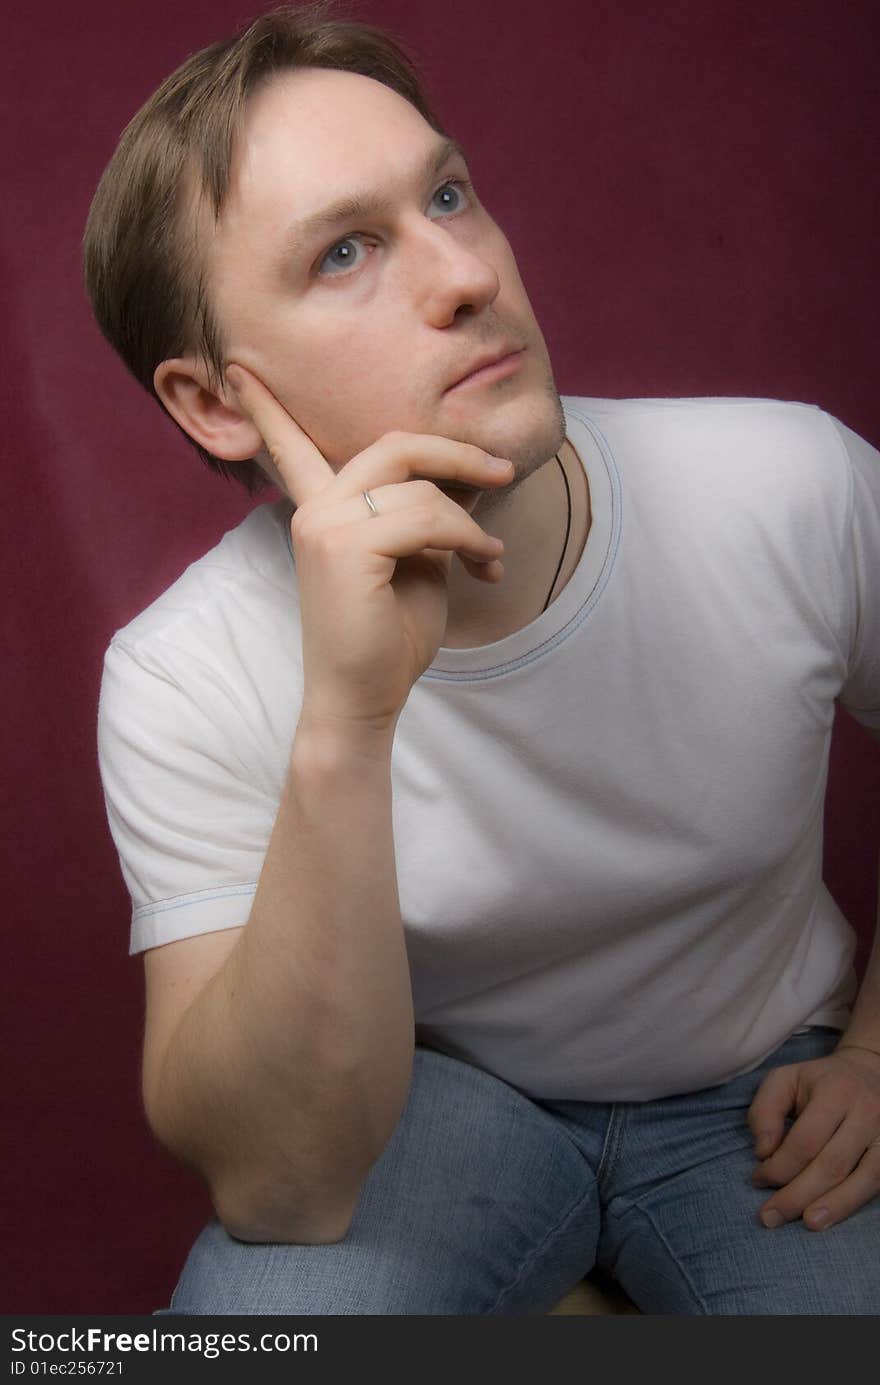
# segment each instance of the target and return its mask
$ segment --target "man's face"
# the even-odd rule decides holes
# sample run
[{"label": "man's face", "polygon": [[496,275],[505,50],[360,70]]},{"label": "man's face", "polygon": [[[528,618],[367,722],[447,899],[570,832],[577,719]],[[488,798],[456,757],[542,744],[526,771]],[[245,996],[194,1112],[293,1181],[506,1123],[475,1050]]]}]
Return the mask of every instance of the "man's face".
[{"label": "man's face", "polygon": [[[505,237],[468,186],[465,160],[398,93],[367,77],[331,70],[308,70],[279,76],[259,90],[250,101],[233,163],[228,199],[207,247],[208,290],[225,337],[228,359],[238,361],[261,378],[333,465],[340,465],[389,430],[432,433],[466,441],[513,460],[521,479],[554,454],[564,437],[564,420],[546,348]],[[453,388],[480,360],[518,351],[504,366]],[[314,224],[316,217],[341,200],[357,198],[375,204]]]}]

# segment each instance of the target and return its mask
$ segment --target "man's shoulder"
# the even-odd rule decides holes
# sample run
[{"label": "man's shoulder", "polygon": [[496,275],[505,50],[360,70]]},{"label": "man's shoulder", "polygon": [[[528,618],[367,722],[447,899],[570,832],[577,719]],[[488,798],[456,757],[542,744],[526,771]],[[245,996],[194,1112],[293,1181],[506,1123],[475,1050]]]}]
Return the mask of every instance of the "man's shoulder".
[{"label": "man's shoulder", "polygon": [[277,601],[289,607],[293,576],[293,561],[289,541],[290,503],[283,501],[259,505],[234,528],[225,533],[214,547],[190,564],[172,584],[133,619],[116,631],[110,644],[143,651],[166,642],[179,645],[194,639],[201,642],[221,625],[227,629],[251,620],[255,611]]},{"label": "man's shoulder", "polygon": [[821,406],[815,403],[762,397],[720,396],[604,398],[572,395],[563,397],[563,404],[567,412],[620,423],[630,422],[636,424],[648,418],[656,428],[664,423],[670,428],[708,423],[717,427],[759,427],[782,422],[805,428],[821,427],[825,415]]},{"label": "man's shoulder", "polygon": [[744,476],[752,467],[760,475],[771,464],[780,476],[787,474],[801,483],[809,473],[833,486],[839,485],[846,461],[837,423],[819,404],[760,397],[707,397],[607,399],[566,395],[562,401],[569,421],[578,420],[602,436],[619,464],[679,464],[686,469],[688,460],[706,472],[735,465]]}]

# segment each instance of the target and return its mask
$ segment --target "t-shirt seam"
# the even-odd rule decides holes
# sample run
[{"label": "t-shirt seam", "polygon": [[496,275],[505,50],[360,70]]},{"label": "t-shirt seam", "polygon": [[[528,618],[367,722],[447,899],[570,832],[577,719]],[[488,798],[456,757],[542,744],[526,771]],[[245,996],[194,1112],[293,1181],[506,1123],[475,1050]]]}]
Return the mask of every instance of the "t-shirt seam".
[{"label": "t-shirt seam", "polygon": [[[158,632],[148,646],[140,649],[127,643],[124,639],[114,640],[110,646],[127,656],[143,674],[152,679],[157,679],[168,686],[194,709],[204,723],[209,724],[215,734],[223,735],[223,731],[213,714],[206,712],[204,704],[193,691],[164,667],[158,656],[163,644],[168,643]],[[173,643],[169,647],[175,656],[185,655],[191,667],[197,667],[203,687],[206,676],[222,671],[222,666],[206,663]],[[254,787],[249,766],[239,753],[224,740],[225,747],[235,758],[245,782]],[[228,690],[233,686],[224,678],[217,681],[214,685],[219,691]]]},{"label": "t-shirt seam", "polygon": [[219,899],[241,897],[256,892],[257,881],[248,881],[235,884],[197,891],[175,896],[169,896],[135,907],[132,912],[132,924],[135,925],[146,918],[207,902],[213,902]]},{"label": "t-shirt seam", "polygon": [[[242,595],[248,586],[270,584],[293,600],[297,599],[295,587],[288,588],[283,582],[277,580],[269,570],[258,566],[249,560],[244,577],[240,569],[229,565],[229,561],[212,558],[210,551],[187,566],[164,592],[111,636],[108,648],[120,643],[131,652],[155,639],[168,638],[171,631],[177,626],[200,618],[205,610],[216,606],[218,600],[231,586]],[[168,612],[161,623],[132,638],[130,634],[131,627],[146,619],[150,611],[186,579],[188,573],[196,568],[202,574],[209,575],[215,585],[195,602],[189,601],[185,609]]]}]

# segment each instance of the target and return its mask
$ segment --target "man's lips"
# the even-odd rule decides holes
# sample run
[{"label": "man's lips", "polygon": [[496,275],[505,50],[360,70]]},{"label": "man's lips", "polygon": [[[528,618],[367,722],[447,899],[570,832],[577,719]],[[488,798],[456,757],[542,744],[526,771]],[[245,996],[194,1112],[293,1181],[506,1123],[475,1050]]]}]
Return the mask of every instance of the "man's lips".
[{"label": "man's lips", "polygon": [[500,350],[476,358],[464,373],[447,388],[446,394],[463,386],[486,383],[503,378],[519,369],[526,348],[505,347]]}]

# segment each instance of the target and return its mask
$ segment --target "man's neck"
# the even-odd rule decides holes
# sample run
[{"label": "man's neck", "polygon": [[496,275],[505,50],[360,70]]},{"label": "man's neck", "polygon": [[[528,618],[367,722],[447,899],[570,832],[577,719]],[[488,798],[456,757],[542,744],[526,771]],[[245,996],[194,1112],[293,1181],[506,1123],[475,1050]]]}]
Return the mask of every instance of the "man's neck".
[{"label": "man's neck", "polygon": [[448,648],[474,647],[496,641],[528,625],[541,613],[552,585],[554,601],[565,587],[579,561],[590,527],[589,493],[583,466],[567,438],[559,452],[571,493],[571,526],[565,555],[557,580],[553,582],[565,539],[568,505],[565,483],[555,456],[519,485],[514,493],[490,510],[487,496],[480,499],[473,511],[476,520],[504,541],[504,579],[496,585],[482,583],[470,576],[454,559],[448,574],[449,612],[443,645]]}]

